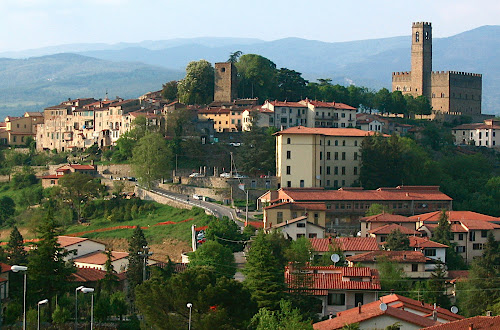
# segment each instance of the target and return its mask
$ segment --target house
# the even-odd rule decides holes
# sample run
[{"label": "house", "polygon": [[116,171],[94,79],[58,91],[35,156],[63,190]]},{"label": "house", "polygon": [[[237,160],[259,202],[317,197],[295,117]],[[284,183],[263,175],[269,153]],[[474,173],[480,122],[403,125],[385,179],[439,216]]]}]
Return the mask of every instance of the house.
[{"label": "house", "polygon": [[[105,251],[99,250],[100,251],[95,251],[73,258],[73,262],[77,268],[91,268],[100,270],[105,271],[106,269],[105,264],[107,260],[107,255]],[[111,251],[111,262],[115,271],[119,273],[126,271],[128,264],[128,252],[121,252]]]},{"label": "house", "polygon": [[360,113],[356,115],[357,123],[357,127],[362,130],[367,131],[371,131],[379,133],[384,133],[388,130],[387,129],[386,125],[387,121],[382,119],[377,116]]},{"label": "house", "polygon": [[[482,255],[484,245],[487,241],[488,233],[492,232],[496,240],[500,240],[500,230],[499,219],[491,216],[469,211],[448,211],[446,214],[451,225],[451,230],[453,236],[450,242],[455,244],[455,249],[458,254],[462,256],[467,263],[470,263],[473,259]],[[437,227],[441,212],[437,211],[418,215],[411,218],[419,220],[418,225],[420,225],[419,230],[423,236],[432,237],[433,230]]]},{"label": "house", "polygon": [[400,215],[396,214],[384,213],[379,214],[365,217],[360,219],[361,227],[361,237],[369,237],[370,235],[369,231],[380,227],[392,224],[396,224],[411,230],[416,230],[418,220]]},{"label": "house", "polygon": [[56,169],[55,174],[51,174],[40,177],[43,188],[47,188],[56,185],[58,185],[58,181],[63,175],[71,173],[78,173],[87,174],[93,176],[97,176],[97,166],[93,165],[68,164],[60,167]]},{"label": "house", "polygon": [[[301,102],[275,101],[270,101],[266,100],[262,108],[269,111],[272,116],[272,125],[280,130],[286,129],[290,127],[299,126],[308,126],[308,114],[309,110],[306,104]],[[270,122],[271,125],[271,119]]]},{"label": "house", "polygon": [[413,229],[410,229],[394,223],[392,224],[388,224],[368,231],[369,236],[371,237],[375,237],[378,243],[382,243],[386,241],[388,235],[394,231],[398,231],[405,235],[409,236],[411,235],[415,236],[416,235],[421,236],[421,233]]},{"label": "house", "polygon": [[[98,287],[98,283],[104,279],[106,275],[106,271],[92,268],[77,268],[75,273],[71,275],[69,281],[78,283],[85,286],[90,287]],[[127,273],[124,272],[116,274],[118,282],[118,286],[122,291],[125,286],[126,274]]]},{"label": "house", "polygon": [[302,216],[291,220],[287,220],[278,224],[272,226],[270,229],[276,229],[280,230],[287,239],[296,240],[301,237],[312,238],[324,238],[325,232],[325,228],[321,226],[311,222],[309,222],[307,216]]},{"label": "house", "polygon": [[[439,191],[439,186],[399,186],[394,188],[379,188],[375,190],[365,190],[361,188],[341,188],[337,190],[327,190],[322,187],[310,188],[281,188],[276,191],[269,191],[260,196],[257,202],[259,207],[276,205],[276,208],[264,208],[264,214],[265,227],[269,226],[266,222],[278,223],[278,212],[282,212],[283,221],[293,219],[288,217],[296,208],[295,203],[304,203],[320,205],[325,204],[325,224],[318,222],[329,230],[343,231],[350,233],[359,231],[359,219],[363,217],[372,204],[380,204],[388,208],[393,209],[395,214],[402,215],[411,215],[444,209],[452,209],[452,198]],[[318,219],[323,216],[322,210],[318,210]],[[297,216],[301,212],[297,209]]]},{"label": "house", "polygon": [[426,237],[410,236],[409,239],[410,243],[410,247],[417,251],[423,252],[424,256],[434,260],[438,260],[443,263],[446,263],[446,250],[449,246],[439,243],[432,241]]},{"label": "house", "polygon": [[24,146],[28,141],[28,137],[35,139],[36,133],[36,125],[44,123],[44,118],[41,112],[25,112],[22,117],[7,116],[4,122],[0,124],[0,145],[19,146]]},{"label": "house", "polygon": [[102,251],[106,249],[105,244],[96,241],[88,238],[77,237],[67,236],[58,236],[58,242],[60,246],[70,252],[68,259],[73,259],[86,254],[96,251]]},{"label": "house", "polygon": [[309,222],[324,227],[326,223],[326,204],[321,202],[297,203],[286,202],[284,203],[275,204],[264,208],[264,222],[267,226],[271,226],[274,224],[280,224],[286,221],[297,218],[299,216],[306,216]]},{"label": "house", "polygon": [[274,117],[275,117],[274,111],[263,107],[255,107],[252,109],[247,109],[242,112],[242,131],[250,131],[252,124],[253,117],[256,112],[257,117],[254,123],[257,127],[275,127]]},{"label": "house", "polygon": [[481,330],[500,329],[500,316],[474,316],[476,317],[467,318],[443,324],[431,326],[422,329],[429,330]]},{"label": "house", "polygon": [[353,267],[356,265],[360,265],[364,267],[369,267],[374,269],[378,269],[379,262],[385,260],[397,263],[401,266],[407,277],[412,278],[429,278],[431,275],[431,271],[435,268],[435,263],[429,258],[425,257],[423,253],[419,251],[389,251],[382,250],[378,251],[374,251],[356,255],[346,258],[349,267]]},{"label": "house", "polygon": [[356,126],[356,113],[357,109],[346,104],[335,102],[326,102],[306,99],[299,102],[308,107],[307,117],[308,127],[321,127],[344,128],[352,128]]},{"label": "house", "polygon": [[335,238],[330,237],[326,238],[311,238],[310,240],[312,247],[313,252],[315,256],[321,255],[338,249],[342,250],[345,257],[348,257],[368,252],[380,250],[380,247],[375,238],[369,237],[339,237]]},{"label": "house", "polygon": [[452,133],[454,137],[455,144],[460,145],[468,145],[481,146],[489,148],[500,148],[500,120],[496,119],[488,119],[481,123],[464,124],[453,128]]},{"label": "house", "polygon": [[379,298],[379,300],[344,311],[337,313],[337,317],[313,324],[313,328],[317,330],[321,330],[340,329],[347,324],[359,323],[361,329],[383,329],[398,322],[401,329],[419,329],[432,326],[455,321],[465,319],[461,316],[453,313],[443,308],[432,305],[396,294],[390,294]]},{"label": "house", "polygon": [[380,289],[379,276],[377,271],[366,267],[354,267],[316,266],[310,266],[304,268],[300,274],[294,273],[293,269],[287,267],[285,273],[285,281],[290,291],[297,290],[297,281],[306,285],[305,291],[321,300],[322,304],[322,309],[321,314],[325,316],[331,313],[336,313],[356,306],[360,303],[363,304],[375,301],[377,298],[377,293]]},{"label": "house", "polygon": [[360,153],[361,143],[366,136],[373,135],[375,132],[368,132],[353,128],[314,128],[302,126],[295,126],[276,133],[276,162],[277,176],[280,177],[281,187],[295,187],[299,188],[320,187],[331,188],[348,187],[358,182],[361,157]]},{"label": "house", "polygon": [[1,304],[4,300],[9,298],[9,275],[11,271],[11,266],[0,262],[0,302]]}]

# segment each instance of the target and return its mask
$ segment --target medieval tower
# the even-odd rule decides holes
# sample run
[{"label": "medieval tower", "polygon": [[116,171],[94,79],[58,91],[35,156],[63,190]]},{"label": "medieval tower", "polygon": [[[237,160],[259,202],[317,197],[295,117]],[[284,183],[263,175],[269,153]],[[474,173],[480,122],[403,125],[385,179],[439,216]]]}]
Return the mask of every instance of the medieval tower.
[{"label": "medieval tower", "polygon": [[480,74],[455,71],[432,71],[432,27],[430,22],[417,22],[412,24],[411,49],[411,72],[392,72],[392,90],[397,91],[417,97],[423,95],[429,99],[433,109],[433,116],[439,113],[447,115],[461,115],[474,116],[481,115],[482,83],[482,75]]},{"label": "medieval tower", "polygon": [[215,74],[214,97],[214,102],[230,103],[237,98],[237,72],[236,68],[233,63],[229,62],[223,62],[221,63],[215,63]]}]

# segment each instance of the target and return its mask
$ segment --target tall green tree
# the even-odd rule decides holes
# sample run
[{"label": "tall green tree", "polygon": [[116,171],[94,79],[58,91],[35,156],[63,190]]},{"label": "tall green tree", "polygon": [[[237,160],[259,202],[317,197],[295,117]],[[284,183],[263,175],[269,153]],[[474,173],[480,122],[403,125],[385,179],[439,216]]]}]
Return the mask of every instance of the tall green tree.
[{"label": "tall green tree", "polygon": [[217,275],[232,278],[236,272],[235,258],[231,250],[216,241],[207,241],[189,256],[189,267],[204,266],[212,267]]},{"label": "tall green tree", "polygon": [[52,302],[55,301],[55,296],[66,291],[70,284],[69,279],[76,269],[71,261],[66,261],[69,254],[70,253],[58,244],[58,237],[62,232],[60,228],[54,219],[51,208],[49,209],[45,218],[38,229],[38,237],[40,240],[36,243],[36,248],[30,253],[28,263],[30,295],[33,301],[42,297],[49,299],[49,311],[52,311]]},{"label": "tall green tree", "polygon": [[303,78],[301,73],[296,71],[285,68],[281,68],[277,73],[277,78],[278,96],[280,100],[298,101],[305,97],[307,93],[307,85],[308,81]]},{"label": "tall green tree", "polygon": [[188,64],[186,68],[186,77],[178,82],[178,97],[180,101],[186,104],[207,104],[213,101],[214,87],[214,68],[208,61],[205,60],[193,61]]},{"label": "tall green tree", "polygon": [[427,291],[424,297],[427,303],[436,304],[441,307],[446,308],[452,307],[449,299],[446,292],[446,279],[447,275],[446,270],[444,264],[438,263],[435,268],[427,282]]},{"label": "tall green tree", "polygon": [[276,64],[270,60],[262,56],[254,54],[246,54],[241,56],[236,64],[239,77],[239,82],[238,95],[243,98],[253,98],[257,97],[261,100],[272,99],[276,98],[277,94],[277,73]]},{"label": "tall green tree", "polygon": [[384,293],[390,293],[393,291],[396,293],[404,295],[409,289],[409,282],[404,271],[398,263],[390,261],[386,257],[377,259],[378,268],[380,275],[380,280],[381,288]]},{"label": "tall green tree", "polygon": [[244,244],[240,242],[243,240],[243,236],[237,224],[226,216],[220,219],[215,219],[210,222],[206,231],[206,239],[209,240],[216,241],[222,245],[227,247],[233,252],[238,252],[243,250]]},{"label": "tall green tree", "polygon": [[243,143],[237,155],[238,168],[241,168],[246,173],[254,175],[274,175],[276,166],[275,163],[276,156],[275,147],[275,138],[273,134],[276,132],[276,128],[272,127],[268,128],[262,127],[258,127],[256,123],[257,113],[253,112],[252,115],[251,131],[244,132],[242,137]]},{"label": "tall green tree", "polygon": [[178,82],[174,80],[166,83],[162,85],[162,90],[161,92],[162,98],[172,101],[176,99],[177,98],[178,90]]},{"label": "tall green tree", "polygon": [[26,265],[28,260],[27,257],[27,253],[24,248],[24,241],[23,237],[16,226],[14,226],[10,234],[9,240],[6,247],[7,258],[10,265]]},{"label": "tall green tree", "polygon": [[391,231],[386,240],[385,248],[391,251],[406,251],[411,250],[409,238],[398,229]]},{"label": "tall green tree", "polygon": [[101,288],[106,292],[111,294],[117,287],[119,283],[119,280],[116,272],[113,265],[112,260],[112,250],[108,250],[105,252],[106,254],[105,271],[105,275],[101,282]]},{"label": "tall green tree", "polygon": [[80,220],[83,203],[99,196],[104,191],[105,187],[95,178],[90,175],[78,172],[70,173],[63,176],[59,179],[59,185],[61,186],[63,195],[66,199],[70,201],[71,208],[77,213],[78,218]]},{"label": "tall green tree", "polygon": [[256,313],[252,319],[252,325],[257,330],[282,330],[286,329],[303,330],[312,330],[313,328],[310,320],[305,319],[299,309],[294,308],[290,302],[283,299],[280,302],[280,309],[276,311],[272,311],[266,308],[261,308],[257,314]]},{"label": "tall green tree", "polygon": [[148,133],[143,137],[141,138],[133,150],[132,165],[133,172],[134,172],[140,183],[145,185],[149,188],[152,186],[154,181],[168,176],[172,167],[172,161],[173,157],[170,149],[167,145],[162,135],[158,133]]},{"label": "tall green tree", "polygon": [[393,109],[393,101],[391,93],[385,88],[381,88],[375,95],[375,105],[377,109],[383,113],[385,112],[387,113],[392,111]]},{"label": "tall green tree", "polygon": [[236,63],[237,62],[239,58],[243,53],[242,51],[236,51],[232,53],[231,53],[228,59],[228,62],[232,63]]},{"label": "tall green tree", "polygon": [[137,225],[128,241],[129,245],[128,250],[128,258],[129,264],[127,270],[127,277],[129,284],[129,296],[133,297],[135,287],[143,282],[143,259],[139,253],[144,253],[144,247],[148,244],[143,231],[140,226]]},{"label": "tall green tree", "polygon": [[[247,262],[244,270],[246,277],[244,283],[252,294],[252,298],[257,304],[259,308],[266,307],[272,310],[279,309],[279,300],[283,297],[285,288],[284,277],[284,260],[283,245],[278,241],[273,241],[273,239],[261,231],[253,241],[247,257]],[[282,238],[282,233],[278,233]]]},{"label": "tall green tree", "polygon": [[0,198],[0,224],[2,224],[9,219],[15,214],[15,203],[13,199],[8,196],[3,196],[1,197]]},{"label": "tall green tree", "polygon": [[450,270],[456,270],[465,269],[466,265],[463,259],[455,250],[456,244],[451,242],[453,238],[453,234],[451,231],[451,224],[448,220],[447,212],[443,210],[440,215],[438,225],[434,230],[432,234],[431,240],[449,246],[446,250],[446,255],[445,255],[447,267]]}]

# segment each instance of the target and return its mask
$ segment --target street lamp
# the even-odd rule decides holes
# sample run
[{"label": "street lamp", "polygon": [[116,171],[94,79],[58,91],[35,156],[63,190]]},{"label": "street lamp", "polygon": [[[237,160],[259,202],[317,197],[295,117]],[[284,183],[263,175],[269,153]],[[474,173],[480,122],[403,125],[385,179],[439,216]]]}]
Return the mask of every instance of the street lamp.
[{"label": "street lamp", "polygon": [[80,289],[81,291],[82,292],[86,294],[87,293],[92,293],[91,302],[91,317],[90,330],[93,330],[93,314],[94,296],[94,288],[90,288],[84,287]]},{"label": "street lamp", "polygon": [[44,299],[44,300],[39,301],[37,305],[38,305],[38,314],[37,329],[40,330],[40,305],[42,305],[48,303],[48,299]]},{"label": "street lamp", "polygon": [[21,271],[24,272],[24,282],[23,301],[23,330],[26,330],[26,299],[27,279],[27,273],[28,267],[24,266],[14,265],[10,267],[13,272],[17,272]]},{"label": "street lamp", "polygon": [[78,291],[79,291],[84,288],[84,286],[80,286],[75,289],[75,330],[79,329],[78,328]]},{"label": "street lamp", "polygon": [[193,307],[192,303],[187,303],[187,308],[189,308],[189,317],[188,330],[191,330],[191,317],[192,305]]}]

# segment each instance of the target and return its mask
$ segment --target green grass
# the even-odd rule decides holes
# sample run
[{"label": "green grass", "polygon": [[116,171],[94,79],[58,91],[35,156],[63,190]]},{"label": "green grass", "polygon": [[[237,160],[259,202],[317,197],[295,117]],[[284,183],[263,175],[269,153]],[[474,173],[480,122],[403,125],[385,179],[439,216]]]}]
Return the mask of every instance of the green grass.
[{"label": "green grass", "polygon": [[[65,233],[69,234],[117,226],[133,226],[150,227],[144,230],[145,235],[149,243],[160,243],[166,238],[184,241],[189,241],[191,236],[191,226],[194,224],[201,226],[207,225],[213,217],[206,215],[202,209],[194,208],[191,210],[178,209],[165,205],[155,203],[156,209],[148,214],[144,214],[133,220],[120,222],[112,222],[103,218],[91,220],[90,226],[80,225],[75,225],[68,227]],[[132,233],[133,229],[119,229],[111,231],[88,233],[81,236],[91,238],[129,238]],[[172,221],[176,223],[167,225],[153,226],[160,222],[166,221]],[[193,220],[185,222],[180,221],[193,218]]]}]

